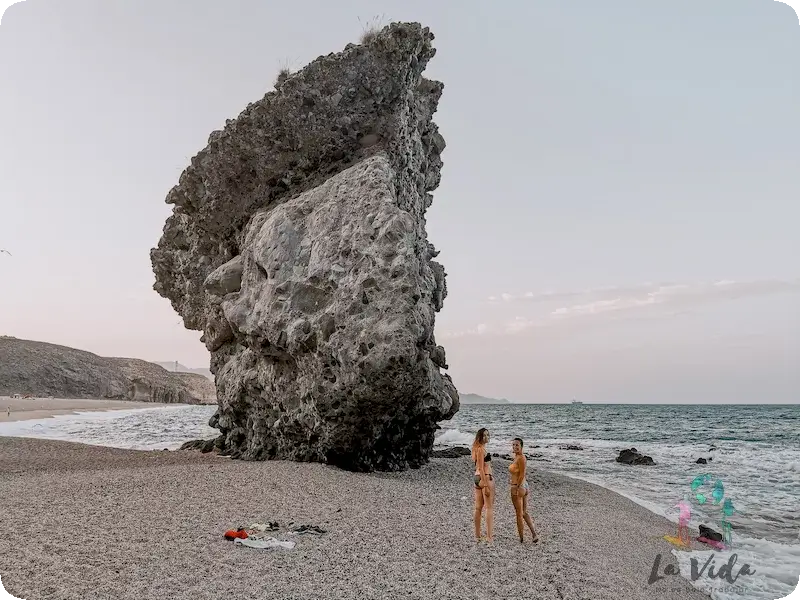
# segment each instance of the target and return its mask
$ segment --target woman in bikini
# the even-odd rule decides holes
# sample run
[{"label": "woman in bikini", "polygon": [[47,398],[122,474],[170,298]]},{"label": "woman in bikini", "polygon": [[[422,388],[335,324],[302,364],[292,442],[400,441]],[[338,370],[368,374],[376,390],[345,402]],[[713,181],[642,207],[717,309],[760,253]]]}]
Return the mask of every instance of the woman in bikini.
[{"label": "woman in bikini", "polygon": [[515,438],[512,443],[512,448],[514,456],[514,460],[509,467],[511,487],[511,498],[516,514],[516,521],[519,538],[521,543],[524,543],[524,528],[523,521],[530,529],[533,543],[538,542],[538,536],[534,528],[532,520],[527,511],[527,500],[529,492],[529,487],[526,478],[526,468],[527,464],[526,459],[522,451],[523,447],[523,440],[520,438]]},{"label": "woman in bikini", "polygon": [[481,535],[481,519],[484,506],[486,510],[486,541],[491,543],[493,539],[493,523],[494,485],[491,462],[491,454],[485,449],[489,439],[489,431],[485,428],[481,428],[477,433],[472,446],[472,459],[475,465],[475,471],[473,480],[475,504],[474,516],[475,538],[478,543],[483,539]]}]

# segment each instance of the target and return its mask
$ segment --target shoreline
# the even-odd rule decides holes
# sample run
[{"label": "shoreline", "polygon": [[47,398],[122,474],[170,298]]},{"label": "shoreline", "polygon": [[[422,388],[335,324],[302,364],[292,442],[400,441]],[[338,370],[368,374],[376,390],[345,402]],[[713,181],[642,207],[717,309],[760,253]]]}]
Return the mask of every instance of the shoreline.
[{"label": "shoreline", "polygon": [[[623,496],[597,485],[529,467],[532,515],[540,531],[540,544],[519,545],[509,495],[505,461],[498,461],[495,544],[477,546],[473,543],[471,465],[469,459],[434,459],[424,468],[398,473],[353,474],[317,463],[268,462],[250,463],[191,452],[134,451],[36,439],[0,437],[0,505],[0,528],[11,533],[0,541],[0,574],[7,591],[22,598],[215,598],[223,595],[247,598],[447,598],[534,597],[546,599],[643,600],[653,598],[695,600],[708,598],[679,575],[648,584],[654,561],[661,554],[661,574],[667,564],[677,564],[662,536],[674,525]],[[323,536],[296,536],[295,550],[276,552],[237,547],[221,538],[226,529],[269,521],[315,524],[328,530]]]},{"label": "shoreline", "polygon": [[[160,408],[174,406],[190,406],[181,404],[169,404],[118,400],[96,399],[31,398],[13,398],[5,396],[0,396],[0,423],[16,422],[52,418],[58,416],[76,416],[80,413],[87,412],[103,412],[121,410],[129,410],[151,408]],[[8,411],[9,407],[11,412],[9,417]]]}]

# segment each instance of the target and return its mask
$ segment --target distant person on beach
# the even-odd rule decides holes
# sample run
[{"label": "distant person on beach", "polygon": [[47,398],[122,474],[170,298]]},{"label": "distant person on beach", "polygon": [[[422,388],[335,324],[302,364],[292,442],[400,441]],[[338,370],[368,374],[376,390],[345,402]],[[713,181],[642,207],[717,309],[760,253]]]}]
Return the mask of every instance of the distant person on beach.
[{"label": "distant person on beach", "polygon": [[475,465],[474,482],[474,496],[475,500],[474,517],[475,537],[477,543],[484,539],[481,535],[481,520],[484,507],[486,512],[486,542],[493,542],[493,510],[495,489],[494,485],[491,462],[491,454],[485,449],[489,439],[489,431],[485,428],[481,428],[477,433],[473,442],[471,455]]},{"label": "distant person on beach", "polygon": [[511,487],[511,498],[516,514],[516,521],[519,538],[521,543],[524,543],[524,527],[523,520],[531,531],[533,544],[538,542],[538,536],[534,528],[532,520],[527,511],[527,501],[529,493],[529,486],[526,477],[527,460],[523,452],[523,440],[520,438],[514,438],[512,445],[512,450],[515,458],[509,467]]}]

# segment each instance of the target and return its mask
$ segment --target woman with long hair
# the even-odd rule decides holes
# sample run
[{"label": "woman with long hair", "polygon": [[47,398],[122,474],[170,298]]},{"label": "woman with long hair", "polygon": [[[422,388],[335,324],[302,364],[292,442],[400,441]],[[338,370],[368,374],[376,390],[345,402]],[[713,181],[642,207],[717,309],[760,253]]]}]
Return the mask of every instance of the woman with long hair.
[{"label": "woman with long hair", "polygon": [[534,528],[532,520],[527,511],[527,500],[529,493],[529,488],[526,476],[527,461],[523,451],[523,440],[520,438],[514,438],[512,445],[514,459],[509,467],[511,487],[511,499],[515,510],[517,527],[520,542],[524,544],[524,529],[523,520],[531,531],[533,544],[538,542],[538,536]]},{"label": "woman with long hair", "polygon": [[491,462],[491,454],[485,449],[489,439],[489,431],[485,428],[481,428],[477,433],[473,442],[471,455],[475,466],[474,481],[474,496],[475,500],[474,519],[475,534],[476,542],[480,542],[483,539],[481,535],[481,518],[484,507],[486,511],[486,541],[491,543],[493,539],[493,523],[494,485]]}]

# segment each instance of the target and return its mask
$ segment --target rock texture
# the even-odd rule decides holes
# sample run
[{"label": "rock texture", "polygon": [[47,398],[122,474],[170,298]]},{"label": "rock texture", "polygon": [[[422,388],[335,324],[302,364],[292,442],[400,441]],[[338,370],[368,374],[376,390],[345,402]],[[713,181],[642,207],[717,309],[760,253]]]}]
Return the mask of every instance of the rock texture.
[{"label": "rock texture", "polygon": [[434,450],[432,453],[432,457],[437,458],[450,458],[448,459],[458,458],[471,455],[471,449],[469,448],[455,446],[446,448]]},{"label": "rock texture", "polygon": [[136,359],[101,357],[85,351],[47,343],[0,336],[0,395],[29,394],[39,397],[118,399],[148,402],[198,404],[215,402],[216,398],[213,384],[201,375],[171,373],[157,365]]},{"label": "rock texture", "polygon": [[219,410],[210,423],[222,432],[215,445],[228,455],[249,459],[277,458],[325,462],[353,470],[397,470],[423,465],[429,458],[438,421],[452,417],[458,408],[458,393],[446,373],[445,351],[434,340],[434,317],[446,297],[445,273],[425,232],[425,212],[439,183],[444,140],[432,120],[443,86],[421,76],[433,53],[433,35],[419,24],[391,24],[364,45],[349,45],[343,52],[322,57],[277,84],[277,88],[209,137],[209,145],[192,160],[166,201],[176,206],[151,257],[156,278],[155,290],[169,298],[188,328],[202,330],[216,380]]},{"label": "rock texture", "polygon": [[621,450],[616,462],[629,465],[643,465],[650,466],[655,465],[653,459],[649,456],[644,455],[638,452],[635,448]]}]

